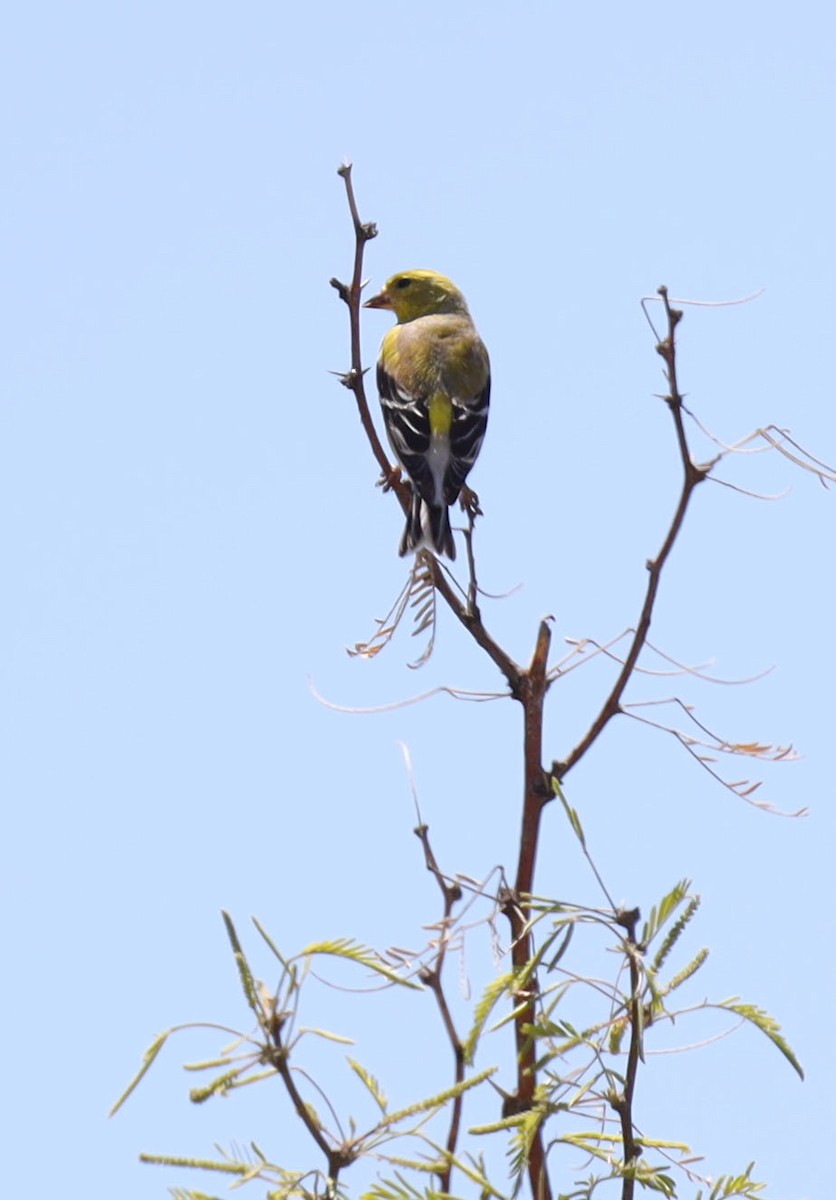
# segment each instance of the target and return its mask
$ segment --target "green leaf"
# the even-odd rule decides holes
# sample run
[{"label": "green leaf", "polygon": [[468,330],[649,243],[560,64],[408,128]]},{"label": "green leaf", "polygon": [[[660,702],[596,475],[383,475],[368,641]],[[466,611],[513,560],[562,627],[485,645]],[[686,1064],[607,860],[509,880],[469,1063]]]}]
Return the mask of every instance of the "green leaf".
[{"label": "green leaf", "polygon": [[610,1028],[608,1040],[608,1049],[611,1054],[616,1055],[620,1053],[624,1035],[628,1027],[628,1022],[626,1017],[621,1017],[614,1020]]},{"label": "green leaf", "polygon": [[231,918],[227,912],[222,910],[222,916],[232,948],[242,987],[248,1005],[255,1015],[261,1027],[265,1024],[266,1017],[260,999],[256,982],[250,968]]},{"label": "green leaf", "polygon": [[355,1045],[355,1039],[316,1027],[304,1027],[299,1030],[298,1037],[308,1034],[323,1038],[323,1039],[346,1045]]},{"label": "green leaf", "polygon": [[491,1067],[437,1094],[388,1115],[379,1123],[378,1128],[389,1128],[409,1117],[441,1107],[450,1100],[480,1085],[497,1071],[498,1067]]},{"label": "green leaf", "polygon": [[690,901],[685,910],[665,936],[660,948],[655,955],[650,969],[654,972],[659,971],[676,943],[687,925],[696,913],[701,903],[701,896],[694,896]]},{"label": "green leaf", "polygon": [[480,1189],[480,1200],[486,1200],[490,1195],[497,1200],[506,1200],[506,1196],[492,1184],[487,1176],[483,1159],[481,1155],[475,1156],[468,1155],[467,1160],[455,1155],[449,1155],[444,1151],[454,1169],[460,1172]]},{"label": "green leaf", "polygon": [[379,1179],[365,1192],[361,1194],[361,1200],[421,1200],[423,1194],[406,1180],[400,1173],[396,1171],[394,1179]]},{"label": "green leaf", "polygon": [[253,924],[271,951],[281,964],[285,970],[289,970],[289,965],[276,946],[272,939],[260,923],[257,918],[252,917]]},{"label": "green leaf", "polygon": [[445,1169],[449,1156],[445,1155],[438,1158],[432,1158],[414,1159],[397,1155],[378,1152],[381,1159],[391,1166],[402,1167],[424,1174],[437,1174]]},{"label": "green leaf", "polygon": [[387,1111],[388,1103],[386,1096],[376,1078],[355,1060],[349,1057],[347,1059],[350,1066],[366,1087],[379,1107],[384,1117]]},{"label": "green leaf", "polygon": [[[736,1176],[723,1175],[718,1178],[714,1185],[710,1194],[710,1200],[723,1200],[727,1197],[734,1196],[741,1196],[750,1200],[764,1190],[766,1184],[756,1182],[751,1179],[751,1172],[754,1167],[754,1163],[750,1163],[743,1174]],[[703,1193],[700,1188],[694,1200],[702,1200]]]},{"label": "green leaf", "polygon": [[172,1188],[170,1193],[173,1200],[220,1200],[220,1197],[191,1189]]},{"label": "green leaf", "polygon": [[341,938],[309,944],[297,957],[312,957],[316,955],[330,955],[350,960],[371,970],[392,982],[416,990],[422,990],[421,985],[410,980],[399,974],[389,966],[374,950],[348,938]]},{"label": "green leaf", "polygon": [[646,946],[655,936],[670,916],[679,906],[686,897],[690,884],[690,880],[682,880],[664,896],[657,906],[652,908],[648,919],[643,928],[641,939],[642,944]]},{"label": "green leaf", "polygon": [[237,1080],[243,1068],[238,1068],[221,1075],[204,1087],[191,1089],[189,1095],[190,1100],[196,1104],[200,1104],[217,1094],[226,1094]]},{"label": "green leaf", "polygon": [[681,1154],[691,1154],[691,1148],[688,1144],[667,1139],[659,1139],[642,1136],[641,1141],[642,1146],[649,1148],[665,1149],[679,1152]]},{"label": "green leaf", "polygon": [[489,983],[474,1011],[474,1023],[463,1045],[464,1060],[468,1064],[473,1062],[477,1045],[491,1012],[501,998],[508,992],[512,991],[515,983],[515,972],[508,972]]},{"label": "green leaf", "polygon": [[109,1116],[115,1115],[138,1085],[155,1060],[172,1031],[168,1030],[156,1038],[143,1056],[143,1062],[140,1069],[126,1089],[114,1104],[109,1112]]},{"label": "green leaf", "polygon": [[702,948],[685,968],[674,976],[668,983],[661,988],[660,996],[666,996],[678,988],[700,969],[708,957],[709,952],[707,948]]},{"label": "green leaf", "polygon": [[550,949],[556,939],[561,933],[561,925],[556,929],[554,933],[546,942],[543,949],[543,957],[545,970],[550,972],[555,969],[571,943],[575,928],[575,923],[573,919],[569,919],[565,926],[565,930],[562,934],[562,941],[546,963],[545,959],[547,949]]},{"label": "green leaf", "polygon": [[658,1192],[667,1197],[676,1197],[676,1187],[672,1178],[660,1167],[653,1167],[642,1159],[624,1164],[616,1164],[616,1173],[623,1178],[633,1179],[647,1189]]},{"label": "green leaf", "polygon": [[532,1145],[548,1114],[547,1108],[542,1102],[542,1089],[538,1089],[540,1102],[535,1102],[532,1107],[520,1114],[520,1120],[514,1132],[511,1142],[510,1164],[512,1175],[518,1177],[525,1171],[530,1159]]},{"label": "green leaf", "polygon": [[569,805],[557,780],[553,778],[552,783],[555,794],[559,799],[577,839],[584,850],[586,849],[586,844],[585,837],[578,813],[573,807]]},{"label": "green leaf", "polygon": [[524,1113],[518,1113],[507,1117],[499,1118],[495,1121],[484,1124],[475,1125],[468,1128],[468,1133],[474,1136],[482,1136],[504,1131],[517,1129],[523,1120]]},{"label": "green leaf", "polygon": [[144,1163],[156,1165],[182,1167],[190,1169],[210,1171],[241,1176],[247,1174],[250,1169],[250,1164],[242,1162],[223,1162],[215,1160],[205,1160],[180,1156],[162,1155],[153,1155],[144,1153],[139,1155],[139,1160]]},{"label": "green leaf", "polygon": [[771,1040],[792,1066],[803,1081],[804,1072],[788,1043],[781,1034],[781,1027],[778,1022],[763,1010],[754,1005],[737,1002],[736,997],[719,1003],[718,1007],[735,1013],[758,1028]]}]

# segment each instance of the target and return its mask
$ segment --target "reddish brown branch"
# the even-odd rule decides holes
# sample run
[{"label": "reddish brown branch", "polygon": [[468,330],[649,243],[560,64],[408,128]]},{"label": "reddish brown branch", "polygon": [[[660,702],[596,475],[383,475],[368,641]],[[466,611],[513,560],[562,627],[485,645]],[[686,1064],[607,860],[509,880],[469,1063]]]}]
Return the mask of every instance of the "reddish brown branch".
[{"label": "reddish brown branch", "polygon": [[354,264],[351,285],[346,285],[333,277],[330,282],[348,307],[350,324],[351,369],[340,377],[340,381],[354,394],[363,428],[385,480],[396,492],[402,507],[406,513],[408,506],[408,488],[399,481],[374,427],[365,393],[360,324],[360,311],[363,280],[362,276],[364,249],[367,242],[377,236],[377,227],[373,222],[363,223],[359,216],[351,176],[351,164],[345,163],[337,170],[344,182],[355,235]]},{"label": "reddish brown branch", "polygon": [[335,1191],[341,1169],[354,1161],[357,1153],[348,1145],[334,1146],[330,1144],[313,1110],[303,1099],[297,1088],[289,1065],[288,1052],[282,1041],[282,1023],[280,1019],[274,1019],[270,1024],[268,1031],[270,1040],[270,1046],[265,1058],[278,1072],[297,1114],[300,1118],[314,1141],[326,1159],[329,1193]]},{"label": "reddish brown branch", "polygon": [[[433,966],[421,972],[421,980],[433,991],[454,1058],[454,1083],[459,1084],[464,1081],[465,1065],[464,1048],[456,1030],[442,984],[442,972],[447,950],[447,932],[454,906],[462,897],[462,891],[458,884],[450,884],[438,867],[428,836],[428,826],[421,824],[414,831],[422,843],[427,868],[433,875],[442,893],[444,911],[438,949]],[[448,1158],[443,1171],[438,1171],[439,1189],[442,1193],[449,1193],[452,1173],[452,1160],[457,1150],[464,1096],[459,1094],[453,1100],[450,1126],[446,1146]]]},{"label": "reddish brown branch", "polygon": [[551,627],[548,619],[541,622],[535,647],[529,667],[521,676],[518,698],[523,707],[524,721],[524,797],[519,861],[515,885],[516,896],[526,898],[532,893],[541,814],[545,803],[552,798],[552,790],[542,764],[543,716],[544,702],[548,687],[547,662],[551,639]]},{"label": "reddish brown branch", "polygon": [[454,615],[495,664],[507,681],[512,695],[517,698],[524,674],[521,668],[493,638],[484,626],[479,609],[461,602],[446,577],[437,559],[432,558],[431,565],[434,585],[439,594],[443,598]]},{"label": "reddish brown branch", "polygon": [[[542,812],[552,793],[547,775],[542,766],[543,712],[548,683],[547,672],[551,633],[550,622],[544,619],[540,625],[530,665],[521,675],[516,697],[523,707],[524,792],[519,857],[514,892],[503,907],[511,925],[512,941],[512,961],[515,971],[521,972],[529,965],[534,954],[533,939],[528,924],[528,901],[532,892]],[[536,1086],[536,1040],[530,1031],[536,1023],[539,987],[535,976],[528,974],[524,991],[514,995],[515,1006],[519,1009],[514,1021],[517,1058],[517,1089],[511,1105],[517,1112],[532,1108]],[[527,1167],[533,1200],[550,1200],[551,1192],[546,1167],[542,1128],[538,1128],[531,1144]]]},{"label": "reddish brown branch", "polygon": [[593,745],[612,718],[621,712],[621,700],[647,640],[662,572],[680,532],[689,503],[697,485],[707,477],[710,467],[696,465],[691,459],[683,418],[683,399],[679,391],[677,378],[675,332],[682,313],[670,306],[666,287],[660,287],[658,291],[664,303],[668,326],[667,337],[655,347],[665,362],[665,371],[669,391],[664,398],[672,414],[683,470],[683,481],[677,505],[667,534],[657,557],[647,562],[648,580],[644,601],[631,643],[613,687],[586,734],[563,761],[554,761],[551,768],[553,777],[560,783]]}]

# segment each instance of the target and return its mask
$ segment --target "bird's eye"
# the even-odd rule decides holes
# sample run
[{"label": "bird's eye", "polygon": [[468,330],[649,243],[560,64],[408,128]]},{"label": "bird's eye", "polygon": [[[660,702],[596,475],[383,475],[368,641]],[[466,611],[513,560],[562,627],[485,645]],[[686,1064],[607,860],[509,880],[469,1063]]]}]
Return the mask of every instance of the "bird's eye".
[{"label": "bird's eye", "polygon": [[399,289],[403,289],[411,285],[412,279],[408,277],[402,277],[397,281],[395,286]]}]

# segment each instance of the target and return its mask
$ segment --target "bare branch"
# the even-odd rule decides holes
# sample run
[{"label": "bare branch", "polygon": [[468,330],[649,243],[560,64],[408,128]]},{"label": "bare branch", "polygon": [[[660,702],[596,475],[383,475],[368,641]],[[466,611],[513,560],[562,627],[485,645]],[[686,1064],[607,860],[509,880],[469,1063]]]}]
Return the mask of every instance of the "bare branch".
[{"label": "bare branch", "polygon": [[[765,288],[761,288],[743,297],[720,301],[710,301],[681,298],[670,298],[670,303],[690,307],[698,307],[717,308],[738,306],[750,303],[764,294]],[[661,340],[650,316],[649,305],[655,303],[659,303],[661,298],[667,305],[667,296],[662,297],[660,288],[656,295],[642,297],[641,302],[642,310],[657,341]]]},{"label": "bare branch", "polygon": [[378,235],[375,223],[363,223],[360,219],[353,188],[351,163],[344,163],[337,171],[343,179],[355,234],[355,247],[354,264],[351,285],[346,285],[333,277],[330,282],[348,308],[350,325],[351,369],[340,377],[342,383],[354,394],[361,422],[383,476],[389,487],[396,492],[405,513],[408,503],[408,489],[400,480],[381,443],[374,426],[365,394],[360,325],[360,308],[363,283],[362,274],[365,243]]},{"label": "bare branch", "polygon": [[668,532],[656,558],[648,562],[648,582],[644,602],[628,652],[614,685],[587,733],[565,759],[552,763],[552,773],[560,783],[599,737],[611,719],[621,711],[621,699],[647,639],[662,572],[681,530],[689,503],[695,489],[707,476],[709,468],[695,465],[691,458],[683,421],[683,403],[677,379],[675,330],[683,314],[669,305],[666,287],[658,290],[664,304],[668,325],[667,337],[657,344],[656,350],[664,360],[669,391],[664,398],[672,414],[683,473],[683,480],[679,498]]},{"label": "bare branch", "polygon": [[[445,1030],[453,1052],[454,1064],[454,1084],[461,1084],[464,1080],[465,1069],[464,1046],[456,1030],[443,986],[442,975],[448,945],[447,934],[454,906],[462,899],[462,890],[456,882],[451,883],[440,871],[429,840],[429,827],[422,823],[413,830],[421,842],[426,866],[437,882],[443,898],[443,916],[441,924],[444,931],[439,939],[434,963],[421,971],[420,978],[434,994]],[[463,1093],[454,1097],[446,1146],[447,1155],[444,1169],[438,1172],[439,1186],[442,1193],[449,1193],[453,1161],[457,1148],[462,1116]]]},{"label": "bare branch", "polygon": [[[708,674],[705,668],[711,663],[685,664],[658,648],[648,639],[645,644],[645,648],[672,665],[674,669],[668,671],[655,669],[637,664],[635,668],[636,674],[657,678],[665,678],[687,675],[700,680],[724,686],[741,686],[763,679],[773,671],[775,667],[769,667],[754,675],[735,679],[728,679]],[[601,655],[623,666],[625,658],[612,652],[612,648],[625,638],[633,634],[634,630],[630,627],[604,645],[591,638],[577,639],[563,639],[574,648],[548,672],[550,681],[564,677]],[[586,653],[588,647],[592,648],[592,654]]]},{"label": "bare branch", "polygon": [[792,746],[777,746],[759,743],[734,743],[718,738],[694,717],[689,707],[675,697],[668,701],[660,701],[655,703],[673,703],[679,705],[689,718],[709,736],[710,742],[702,741],[671,726],[656,722],[633,711],[638,704],[626,705],[623,710],[626,716],[674,737],[709,774],[726,789],[753,806],[772,815],[795,818],[807,815],[806,806],[792,812],[779,809],[768,802],[754,800],[754,796],[762,782],[747,779],[732,781],[725,779],[712,765],[715,760],[710,754],[700,753],[700,748],[718,754],[746,757],[762,761],[789,762],[796,760],[798,756]]},{"label": "bare branch", "polygon": [[311,693],[318,703],[333,711],[356,715],[373,715],[387,713],[421,703],[438,695],[446,695],[458,701],[473,703],[480,703],[509,698],[506,693],[489,693],[472,691],[441,685],[420,694],[386,704],[366,707],[340,705],[323,697],[309,678],[308,686]]},{"label": "bare branch", "polygon": [[[790,431],[772,424],[756,429],[734,443],[728,444],[719,439],[691,410],[683,405],[683,410],[706,437],[721,449],[717,460],[732,454],[748,455],[765,453],[774,450],[800,468],[816,476],[825,488],[836,481],[836,469],[816,457],[790,436]],[[763,445],[750,445],[762,441]]]}]

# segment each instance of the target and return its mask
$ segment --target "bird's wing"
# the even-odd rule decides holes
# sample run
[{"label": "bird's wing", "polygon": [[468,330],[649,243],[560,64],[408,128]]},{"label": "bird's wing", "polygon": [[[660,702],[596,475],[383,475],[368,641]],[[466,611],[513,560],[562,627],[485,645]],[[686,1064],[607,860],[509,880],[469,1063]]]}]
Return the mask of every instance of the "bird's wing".
[{"label": "bird's wing", "polygon": [[487,426],[491,382],[489,373],[484,387],[476,396],[466,399],[453,397],[453,418],[451,430],[451,454],[444,480],[444,499],[448,505],[455,502],[480,450]]},{"label": "bird's wing", "polygon": [[426,457],[430,442],[430,424],[427,397],[409,392],[399,385],[391,374],[378,361],[377,372],[377,383],[387,435],[396,457],[415,484],[419,493],[426,498],[433,497],[435,490],[434,480]]}]

